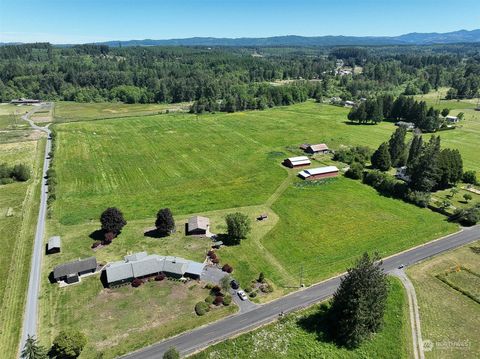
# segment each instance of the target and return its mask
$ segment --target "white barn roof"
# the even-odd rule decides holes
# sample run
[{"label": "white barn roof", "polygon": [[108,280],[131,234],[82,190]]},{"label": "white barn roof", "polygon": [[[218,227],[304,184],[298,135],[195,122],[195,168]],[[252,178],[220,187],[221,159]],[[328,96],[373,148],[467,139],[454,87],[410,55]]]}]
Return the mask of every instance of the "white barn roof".
[{"label": "white barn roof", "polygon": [[304,171],[299,172],[299,175],[303,178],[307,178],[311,176],[329,173],[336,172],[340,171],[339,170],[336,166],[324,166],[326,167],[321,167],[303,170]]}]

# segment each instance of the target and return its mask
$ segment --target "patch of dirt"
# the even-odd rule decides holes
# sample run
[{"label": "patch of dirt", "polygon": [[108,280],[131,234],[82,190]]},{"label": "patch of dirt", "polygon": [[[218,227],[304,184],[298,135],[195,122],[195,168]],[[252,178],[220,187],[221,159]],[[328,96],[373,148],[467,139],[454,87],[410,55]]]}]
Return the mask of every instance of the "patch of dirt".
[{"label": "patch of dirt", "polygon": [[188,294],[187,291],[188,289],[186,285],[183,285],[180,284],[173,286],[171,292],[169,296],[177,300],[183,300],[188,298]]},{"label": "patch of dirt", "polygon": [[45,117],[41,116],[43,117],[33,117],[33,121],[37,123],[41,123],[52,122],[51,118],[48,116],[43,116]]}]

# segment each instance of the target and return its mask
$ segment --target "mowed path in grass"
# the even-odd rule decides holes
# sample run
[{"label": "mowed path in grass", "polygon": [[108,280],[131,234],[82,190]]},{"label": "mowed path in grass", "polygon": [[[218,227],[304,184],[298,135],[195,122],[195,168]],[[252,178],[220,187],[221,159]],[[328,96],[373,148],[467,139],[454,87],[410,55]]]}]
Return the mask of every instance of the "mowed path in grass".
[{"label": "mowed path in grass", "polygon": [[55,216],[64,224],[81,223],[92,218],[96,219],[106,205],[119,206],[131,220],[153,216],[160,206],[171,207],[175,214],[185,214],[217,209],[263,204],[288,175],[278,164],[302,142],[327,142],[333,149],[343,144],[359,144],[375,146],[389,137],[394,128],[393,124],[385,123],[375,126],[357,126],[344,124],[348,109],[310,103],[264,111],[196,116],[187,114],[164,115],[130,119],[72,123],[57,126],[58,134],[58,148],[56,166],[59,182],[55,207]]}]

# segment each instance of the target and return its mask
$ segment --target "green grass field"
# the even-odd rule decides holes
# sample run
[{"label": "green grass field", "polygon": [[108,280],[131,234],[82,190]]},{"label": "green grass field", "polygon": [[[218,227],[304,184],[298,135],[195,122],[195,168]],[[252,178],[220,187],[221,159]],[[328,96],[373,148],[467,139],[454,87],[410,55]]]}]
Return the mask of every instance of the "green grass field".
[{"label": "green grass field", "polygon": [[166,104],[134,104],[112,103],[87,103],[65,102],[56,103],[54,114],[55,122],[66,122],[92,120],[123,117],[134,116],[143,116],[162,113],[168,110],[171,112],[180,111],[188,111],[190,103]]},{"label": "green grass field", "polygon": [[411,344],[409,338],[411,338],[408,313],[408,305],[404,289],[397,279],[391,278],[390,283],[390,288],[383,330],[355,350],[340,348],[326,338],[322,327],[323,311],[319,305],[289,315],[283,319],[265,327],[210,347],[204,351],[192,356],[195,359],[235,358],[242,359],[307,358],[387,358],[391,359],[410,358],[411,352]]},{"label": "green grass field", "polygon": [[40,167],[45,145],[45,140],[14,143],[0,144],[0,162],[5,162],[9,164],[22,163],[28,164],[32,170],[32,179],[26,182],[18,182],[0,186],[0,244],[2,248],[0,255],[0,268],[4,274],[0,278],[0,350],[2,358],[12,358],[16,357],[20,336],[20,331],[22,323],[24,304],[28,280],[32,247],[38,211],[40,175]]},{"label": "green grass field", "polygon": [[461,152],[464,163],[464,170],[476,170],[478,175],[480,175],[480,163],[478,160],[478,145],[480,137],[480,111],[474,111],[477,104],[477,99],[456,101],[458,100],[444,100],[447,89],[443,88],[436,92],[432,92],[426,95],[418,96],[416,98],[426,101],[429,106],[433,106],[440,110],[447,108],[451,110],[450,115],[457,115],[462,111],[465,115],[465,119],[459,123],[455,130],[442,131],[437,133],[441,138],[443,147],[455,148]]},{"label": "green grass field", "polygon": [[440,280],[437,276],[449,273],[447,277],[456,287],[478,294],[478,277],[460,268],[465,267],[480,275],[480,241],[471,244],[428,260],[408,269],[407,272],[416,289],[419,305],[423,341],[427,340],[432,343],[431,350],[425,352],[425,358],[474,358],[480,356],[480,348],[478,326],[478,319],[480,315],[480,304]]}]

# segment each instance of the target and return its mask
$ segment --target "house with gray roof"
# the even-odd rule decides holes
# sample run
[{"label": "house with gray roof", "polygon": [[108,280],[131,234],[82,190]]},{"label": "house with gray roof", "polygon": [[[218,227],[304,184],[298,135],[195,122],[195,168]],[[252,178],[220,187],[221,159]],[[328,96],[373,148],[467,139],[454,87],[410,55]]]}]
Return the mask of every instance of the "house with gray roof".
[{"label": "house with gray roof", "polygon": [[57,281],[64,281],[69,284],[73,283],[78,282],[81,276],[90,273],[95,273],[97,266],[97,261],[95,257],[90,257],[85,259],[80,259],[62,264],[55,267],[53,271],[53,278]]},{"label": "house with gray roof", "polygon": [[61,250],[61,238],[58,236],[54,236],[50,238],[47,243],[47,254],[51,254],[60,252]]},{"label": "house with gray roof", "polygon": [[125,256],[123,261],[119,261],[108,264],[105,268],[107,283],[111,286],[119,285],[123,283],[130,282],[135,278],[142,278],[154,276],[163,273],[169,277],[176,278],[189,277],[195,279],[199,279],[204,269],[205,265],[200,263],[173,256],[162,256],[154,254],[148,255],[145,251]]},{"label": "house with gray roof", "polygon": [[186,233],[188,234],[186,235],[207,235],[208,232],[209,234],[210,223],[209,219],[205,217],[199,216],[193,216],[188,220]]}]

